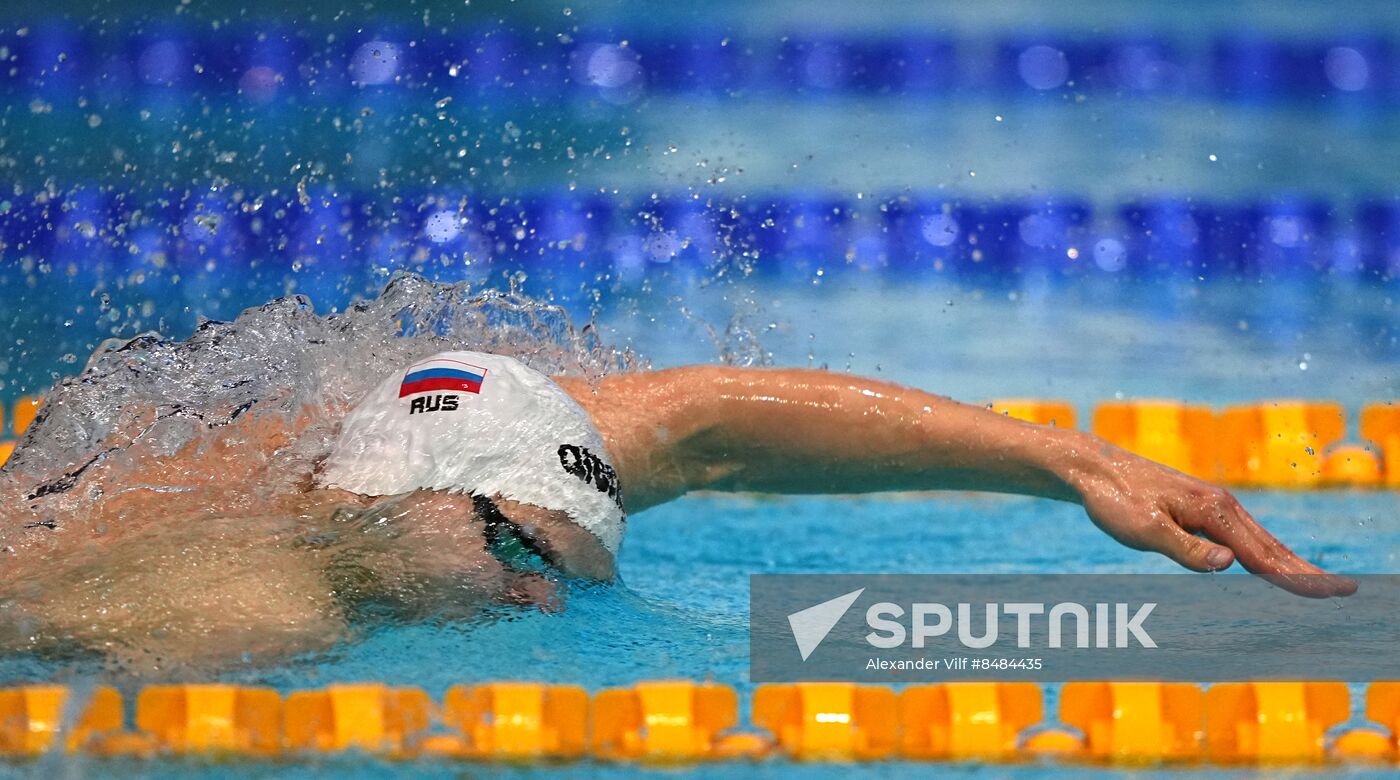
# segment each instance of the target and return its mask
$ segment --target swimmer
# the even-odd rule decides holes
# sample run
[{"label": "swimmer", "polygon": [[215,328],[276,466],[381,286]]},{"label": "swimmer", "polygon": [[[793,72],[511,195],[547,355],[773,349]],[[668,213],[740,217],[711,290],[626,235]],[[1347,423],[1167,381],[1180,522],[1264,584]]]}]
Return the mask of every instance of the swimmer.
[{"label": "swimmer", "polygon": [[[548,378],[510,357],[465,351],[426,355],[387,376],[348,413],[290,514],[307,521],[277,526],[252,545],[227,512],[177,529],[159,523],[170,506],[222,506],[219,492],[253,479],[270,454],[297,439],[299,423],[280,426],[254,415],[231,421],[218,446],[170,454],[153,450],[144,477],[125,477],[130,484],[165,484],[160,490],[103,486],[100,465],[81,475],[88,491],[104,491],[94,524],[108,529],[100,543],[55,542],[60,532],[41,522],[26,524],[23,538],[32,552],[0,572],[0,594],[10,598],[11,617],[0,612],[0,643],[38,650],[55,643],[108,652],[140,646],[167,659],[293,652],[331,645],[365,603],[428,616],[451,610],[466,615],[492,601],[557,604],[556,582],[563,578],[611,581],[629,516],[695,491],[829,494],[952,489],[1023,494],[1079,504],[1098,527],[1126,547],[1160,553],[1193,572],[1223,571],[1236,563],[1283,588],[1307,597],[1348,596],[1356,584],[1309,564],[1264,529],[1228,492],[1077,431],[1029,424],[988,410],[892,383],[818,370],[687,367],[612,375],[595,382],[573,377]],[[141,638],[117,637],[117,613],[125,633],[135,624]]]}]

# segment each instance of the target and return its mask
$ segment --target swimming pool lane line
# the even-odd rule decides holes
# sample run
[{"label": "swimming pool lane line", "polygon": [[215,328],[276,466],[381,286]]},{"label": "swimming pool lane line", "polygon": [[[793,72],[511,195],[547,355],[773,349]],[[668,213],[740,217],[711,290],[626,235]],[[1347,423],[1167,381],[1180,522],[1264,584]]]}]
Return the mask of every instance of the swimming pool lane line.
[{"label": "swimming pool lane line", "polygon": [[1337,682],[1249,682],[1216,684],[1205,689],[1189,683],[1083,682],[1062,685],[1056,716],[1047,721],[1041,687],[1034,683],[967,682],[891,687],[828,682],[758,686],[749,699],[749,728],[739,726],[739,694],[726,684],[654,680],[589,694],[579,686],[523,682],[500,682],[453,686],[436,702],[422,689],[366,683],[280,693],[272,689],[218,684],[148,685],[137,693],[132,723],[120,692],[100,686],[83,697],[62,686],[40,685],[0,689],[0,757],[24,761],[56,750],[101,757],[148,758],[175,755],[291,758],[351,750],[396,759],[431,758],[514,762],[584,760],[683,764],[714,761],[924,761],[1263,764],[1273,765],[1397,761],[1396,734],[1400,732],[1400,681],[1370,684],[1363,708],[1370,725],[1336,727],[1353,721],[1348,686]]}]

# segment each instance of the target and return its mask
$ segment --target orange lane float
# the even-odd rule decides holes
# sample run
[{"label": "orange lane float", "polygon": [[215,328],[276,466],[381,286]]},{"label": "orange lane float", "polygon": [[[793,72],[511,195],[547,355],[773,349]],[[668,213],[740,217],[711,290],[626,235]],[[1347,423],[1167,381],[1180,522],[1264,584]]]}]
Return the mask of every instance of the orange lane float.
[{"label": "orange lane float", "polygon": [[1374,763],[1393,760],[1395,755],[1395,747],[1390,735],[1374,729],[1358,728],[1346,731],[1338,736],[1331,747],[1330,754],[1333,758],[1344,761]]},{"label": "orange lane float", "polygon": [[1383,478],[1381,462],[1375,453],[1367,447],[1355,445],[1344,445],[1331,448],[1325,455],[1322,465],[1321,485],[1327,487],[1376,487],[1381,485]]},{"label": "orange lane float", "polygon": [[[36,416],[41,403],[37,397],[25,396],[20,398],[14,403],[10,418],[13,435],[17,438],[25,432]],[[0,466],[8,461],[16,445],[14,440],[0,442]],[[4,430],[5,417],[3,406],[0,406],[0,433]]]},{"label": "orange lane float", "polygon": [[753,694],[752,717],[754,725],[770,732],[783,752],[797,760],[869,760],[890,757],[898,747],[897,697],[890,688],[831,682],[811,682],[786,685],[762,685]]},{"label": "orange lane float", "polygon": [[1381,454],[1382,477],[1381,481],[1385,486],[1393,488],[1400,487],[1400,405],[1392,403],[1379,403],[1363,407],[1360,416],[1360,434],[1363,439],[1374,444]]},{"label": "orange lane float", "polygon": [[444,723],[460,739],[427,738],[420,747],[428,751],[463,756],[519,760],[539,758],[577,758],[586,754],[588,746],[588,695],[582,687],[524,682],[502,682],[473,686],[453,686],[444,697],[442,717]]},{"label": "orange lane float", "polygon": [[1211,760],[1220,763],[1243,762],[1302,762],[1321,761],[1325,756],[1324,734],[1329,728],[1346,720],[1351,712],[1346,684],[1322,682],[1255,682],[1218,684],[1210,687],[1205,694],[1206,732],[1206,753]]},{"label": "orange lane float", "polygon": [[1094,434],[1129,451],[1204,480],[1216,480],[1218,470],[1216,417],[1211,408],[1167,400],[1139,400],[1101,403],[1094,411],[1092,426]]},{"label": "orange lane float", "polygon": [[1043,425],[1065,428],[1074,428],[1076,424],[1076,416],[1073,406],[1064,401],[1027,399],[1003,399],[990,402],[987,407],[994,411],[1022,421]]},{"label": "orange lane float", "polygon": [[30,686],[0,691],[0,753],[11,755],[35,755],[48,751],[52,746],[61,727],[65,706],[68,696],[67,689],[59,686]]},{"label": "orange lane float", "polygon": [[158,749],[177,753],[200,752],[224,752],[275,756],[281,749],[283,707],[280,696],[272,689],[207,684],[203,685],[153,686],[145,688],[138,697],[136,718],[138,731],[151,737]]},{"label": "orange lane float", "polygon": [[281,696],[269,689],[214,684],[149,686],[137,696],[133,727],[127,727],[122,697],[109,687],[78,695],[61,686],[37,685],[0,689],[0,758],[27,759],[59,751],[132,758],[179,754],[268,757],[354,750],[399,760],[425,756],[485,761],[551,761],[587,758],[675,763],[766,758],[774,751],[800,761],[942,760],[1015,761],[1031,757],[1075,761],[1301,764],[1326,760],[1369,763],[1396,761],[1400,719],[1400,682],[1377,682],[1368,691],[1365,715],[1376,724],[1349,728],[1327,743],[1330,730],[1351,716],[1347,685],[1329,682],[1217,683],[1204,692],[1192,684],[1143,682],[1089,682],[1064,684],[1059,695],[1059,725],[1043,723],[1041,688],[1031,683],[957,683],[911,686],[898,695],[889,687],[827,682],[759,686],[752,696],[752,722],[768,734],[738,731],[738,696],[728,685],[663,680],[603,691],[591,698],[578,686],[515,682],[454,686],[444,697],[440,714],[424,690],[375,684],[339,685]]},{"label": "orange lane float", "polygon": [[72,700],[69,689],[54,685],[34,685],[0,690],[0,755],[34,756],[61,746],[70,752],[92,747],[96,740],[121,732],[123,725],[123,709],[121,696],[114,689],[103,687],[96,688],[83,705]]},{"label": "orange lane float", "polygon": [[1065,729],[1050,727],[1033,731],[1027,734],[1019,749],[1024,756],[1045,759],[1076,760],[1085,752],[1085,746],[1080,736]]},{"label": "orange lane float", "polygon": [[1380,681],[1372,684],[1368,689],[1366,703],[1366,718],[1383,726],[1388,730],[1388,749],[1384,755],[1396,756],[1400,751],[1397,745],[1397,736],[1400,736],[1400,681]]},{"label": "orange lane float", "polygon": [[41,405],[41,401],[38,397],[30,396],[22,396],[14,404],[11,416],[11,422],[13,433],[16,437],[22,436],[36,417]]},{"label": "orange lane float", "polygon": [[729,686],[681,681],[640,682],[633,687],[600,691],[594,698],[592,711],[593,735],[593,752],[596,757],[617,760],[692,761],[755,755],[767,749],[767,743],[750,735],[724,734],[738,724],[738,697]]},{"label": "orange lane float", "polygon": [[1200,688],[1192,684],[1144,682],[1085,682],[1065,684],[1060,693],[1060,720],[1084,732],[1085,753],[1095,758],[1127,761],[1192,759],[1201,755],[1203,738],[1202,721],[1203,694]]},{"label": "orange lane float", "polygon": [[397,688],[379,684],[332,685],[325,690],[293,692],[285,701],[283,738],[288,751],[339,751],[351,749],[394,755],[411,753],[416,747],[416,741],[428,728],[433,710],[432,702],[424,691],[414,688]]},{"label": "orange lane float", "polygon": [[1340,404],[1302,401],[1272,401],[1228,408],[1219,417],[1219,455],[1222,480],[1229,484],[1245,486],[1277,488],[1284,487],[1301,488],[1317,486],[1323,481],[1323,451],[1342,438],[1345,432],[1344,414]]},{"label": "orange lane float", "polygon": [[901,755],[915,759],[962,759],[1001,760],[1014,756],[1020,731],[1041,720],[1043,703],[1040,687],[1033,683],[1001,683],[960,682],[934,685],[913,686],[903,691],[898,702],[902,727]]}]

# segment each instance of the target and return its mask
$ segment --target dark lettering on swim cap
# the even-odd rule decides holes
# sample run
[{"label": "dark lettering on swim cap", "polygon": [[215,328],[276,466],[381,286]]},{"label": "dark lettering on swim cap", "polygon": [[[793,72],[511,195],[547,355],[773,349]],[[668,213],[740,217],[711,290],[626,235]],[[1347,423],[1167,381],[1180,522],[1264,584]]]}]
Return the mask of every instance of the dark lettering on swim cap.
[{"label": "dark lettering on swim cap", "polygon": [[611,466],[584,447],[570,444],[562,444],[557,451],[561,465],[566,472],[593,486],[599,491],[609,496],[621,510],[622,502],[620,484],[615,471]]},{"label": "dark lettering on swim cap", "polygon": [[458,403],[459,399],[457,395],[439,395],[421,396],[412,399],[409,410],[410,415],[422,413],[428,413],[442,411],[455,411],[459,408]]}]

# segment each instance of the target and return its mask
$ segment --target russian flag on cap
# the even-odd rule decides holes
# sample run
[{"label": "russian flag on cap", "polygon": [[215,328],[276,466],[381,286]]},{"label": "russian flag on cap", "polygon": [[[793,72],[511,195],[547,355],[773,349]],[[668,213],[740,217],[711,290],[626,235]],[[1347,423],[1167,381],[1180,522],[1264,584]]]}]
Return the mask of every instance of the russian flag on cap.
[{"label": "russian flag on cap", "polygon": [[400,387],[399,394],[400,398],[419,393],[437,391],[461,391],[479,394],[487,369],[457,360],[446,358],[437,358],[413,366],[406,373]]}]

